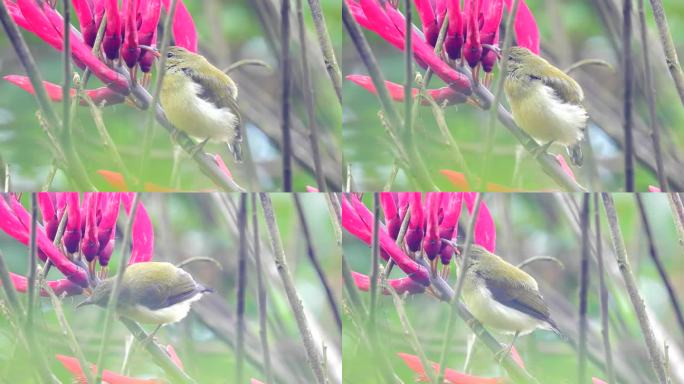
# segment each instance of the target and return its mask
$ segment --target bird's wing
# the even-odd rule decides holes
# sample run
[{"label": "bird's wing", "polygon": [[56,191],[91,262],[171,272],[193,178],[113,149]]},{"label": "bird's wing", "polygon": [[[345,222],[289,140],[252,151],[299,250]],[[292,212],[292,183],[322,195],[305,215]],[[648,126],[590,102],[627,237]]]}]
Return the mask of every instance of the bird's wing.
[{"label": "bird's wing", "polygon": [[577,82],[558,68],[550,66],[548,68],[552,76],[544,76],[540,78],[543,84],[553,89],[556,95],[564,102],[579,105],[583,98],[583,91]]},{"label": "bird's wing", "polygon": [[512,279],[494,279],[483,276],[486,286],[492,294],[493,298],[497,301],[506,306],[513,308],[538,319],[545,320],[549,319],[549,311],[542,297],[536,289],[521,289],[523,285]]},{"label": "bird's wing", "polygon": [[230,143],[233,148],[239,148],[239,145],[242,141],[242,129],[243,123],[241,114],[237,104],[236,95],[232,94],[231,89],[217,79],[227,75],[215,68],[211,69],[218,72],[211,76],[203,76],[195,70],[191,68],[184,68],[183,71],[196,83],[201,87],[201,91],[197,96],[213,104],[219,108],[229,108],[235,115],[237,119],[237,123],[234,136]]}]

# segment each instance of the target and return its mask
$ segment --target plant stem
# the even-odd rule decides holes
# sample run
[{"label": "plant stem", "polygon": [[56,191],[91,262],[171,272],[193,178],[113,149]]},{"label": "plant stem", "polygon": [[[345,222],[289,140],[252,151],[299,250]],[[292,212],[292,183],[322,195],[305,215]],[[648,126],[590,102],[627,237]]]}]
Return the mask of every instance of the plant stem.
[{"label": "plant stem", "polygon": [[589,210],[589,193],[584,193],[582,199],[582,208],[580,216],[581,236],[580,278],[579,299],[579,335],[578,348],[579,352],[578,363],[578,383],[583,383],[587,382],[587,332],[588,331],[587,310],[588,304],[587,299],[589,283],[589,265],[590,243],[589,235],[590,231]]},{"label": "plant stem", "polygon": [[290,0],[281,0],[280,18],[281,22],[280,50],[281,90],[282,97],[281,102],[281,128],[283,141],[282,152],[282,166],[283,192],[292,192],[292,147],[290,126],[291,122],[291,118],[290,114],[291,110],[291,95],[292,81],[290,49]]},{"label": "plant stem", "polygon": [[266,376],[266,384],[272,384],[274,383],[268,339],[267,312],[267,306],[266,291],[264,285],[264,274],[262,266],[260,247],[259,227],[258,222],[256,197],[256,193],[251,193],[251,199],[253,234],[253,249],[256,268],[257,282],[257,299],[259,311],[259,331],[264,368]]},{"label": "plant stem", "polygon": [[628,192],[634,192],[634,153],[633,130],[632,98],[633,82],[633,68],[631,42],[632,38],[632,0],[623,0],[623,24],[622,39],[623,50],[622,61],[624,72],[624,93],[623,124],[625,135],[624,161],[625,175],[625,190]]},{"label": "plant stem", "polygon": [[606,275],[602,250],[601,228],[600,221],[600,210],[598,197],[598,193],[593,193],[594,206],[596,241],[596,255],[598,263],[599,285],[599,293],[601,316],[601,331],[605,358],[606,366],[606,370],[608,377],[608,384],[616,384],[615,372],[610,339],[608,303],[608,291],[605,279]]},{"label": "plant stem", "polygon": [[651,7],[653,11],[654,17],[659,33],[665,56],[665,63],[671,75],[676,89],[679,95],[681,101],[684,105],[684,73],[679,62],[677,53],[670,32],[663,5],[662,0],[650,0]]},{"label": "plant stem", "polygon": [[319,0],[308,0],[308,1],[320,46],[326,68],[336,93],[339,102],[342,103],[342,80],[341,73],[335,54],[329,34],[324,16],[323,16]]},{"label": "plant stem", "polygon": [[246,283],[247,243],[247,193],[241,193],[239,197],[239,209],[237,219],[237,225],[239,232],[238,278],[237,283],[236,332],[237,337],[236,344],[236,383],[242,383],[243,381],[245,338],[245,303]]}]

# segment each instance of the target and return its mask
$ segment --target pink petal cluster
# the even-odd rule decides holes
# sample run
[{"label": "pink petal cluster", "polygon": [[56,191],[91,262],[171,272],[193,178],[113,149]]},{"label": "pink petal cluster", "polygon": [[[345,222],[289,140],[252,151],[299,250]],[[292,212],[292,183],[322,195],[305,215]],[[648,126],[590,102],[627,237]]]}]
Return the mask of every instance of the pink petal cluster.
[{"label": "pink petal cluster", "polygon": [[[472,92],[471,84],[467,77],[456,70],[456,60],[463,60],[472,68],[481,68],[486,72],[491,72],[498,58],[498,54],[491,49],[499,44],[499,30],[502,22],[504,8],[511,10],[513,0],[466,0],[461,10],[460,0],[413,0],[422,25],[422,35],[416,26],[411,27],[412,48],[415,61],[422,67],[429,68],[447,84],[448,88],[428,91],[437,101],[446,99],[448,104],[462,103]],[[398,49],[403,50],[406,31],[404,15],[393,6],[392,2],[375,0],[345,0],[356,21],[363,27],[373,32]],[[517,44],[528,48],[535,53],[539,53],[539,32],[532,13],[523,0],[521,0],[515,16],[514,28]],[[442,55],[438,56],[434,51],[440,30],[446,18],[448,22]],[[374,93],[377,92],[366,76],[351,75],[347,78]],[[403,100],[403,90],[401,86],[387,81],[386,85],[395,101]]]},{"label": "pink petal cluster", "polygon": [[[442,240],[456,241],[458,234],[458,224],[464,201],[468,212],[472,214],[477,193],[407,192],[392,193],[384,192],[379,195],[383,213],[378,234],[378,239],[382,257],[386,260],[391,260],[408,276],[389,280],[389,284],[399,293],[422,293],[430,283],[430,273],[424,264],[417,262],[418,258],[424,257],[432,261],[438,258],[443,265],[449,265],[455,253],[453,247]],[[342,224],[347,231],[368,245],[372,243],[373,214],[361,201],[356,194],[342,195]],[[496,239],[496,227],[487,205],[483,202],[477,215],[474,231],[474,242],[494,252]],[[353,276],[359,289],[367,290],[371,284],[368,276],[353,271]],[[401,244],[396,242],[405,216],[409,211],[410,216],[405,236]]]},{"label": "pink petal cluster", "polygon": [[[471,375],[459,372],[449,368],[445,368],[444,383],[455,384],[502,384],[508,381],[504,378],[490,378]],[[404,353],[398,353],[398,355],[410,369],[418,375],[416,382],[431,382],[420,359],[418,356]],[[436,363],[431,363],[436,375],[440,369],[440,365]]]},{"label": "pink petal cluster", "polygon": [[[36,242],[39,256],[42,261],[49,260],[66,278],[47,282],[58,295],[65,292],[69,295],[80,294],[83,288],[87,288],[94,277],[89,275],[84,260],[92,265],[98,264],[103,267],[107,266],[115,245],[116,225],[121,203],[127,215],[131,211],[133,195],[126,193],[84,193],[82,198],[78,193],[52,193],[44,192],[38,194],[37,199],[41,218],[36,230]],[[14,194],[2,194],[0,198],[0,229],[11,237],[28,246],[30,238],[31,215]],[[154,237],[153,226],[143,204],[139,204],[133,224],[132,233],[132,251],[129,263],[147,262],[153,257]],[[27,278],[17,274],[10,274],[17,291],[27,291]],[[65,214],[67,215],[64,233],[59,244],[54,244],[59,224]]]},{"label": "pink petal cluster", "polygon": [[[155,55],[141,46],[155,47],[157,39],[157,27],[164,7],[168,11],[171,0],[123,0],[121,7],[118,0],[72,0],[73,8],[77,17],[80,31],[73,27],[69,29],[72,58],[80,68],[89,68],[92,73],[104,83],[105,87],[85,91],[97,102],[106,101],[111,104],[123,102],[125,96],[129,91],[129,81],[115,69],[123,63],[135,74],[133,70],[139,66],[140,70],[145,73],[150,71]],[[61,14],[48,1],[40,2],[33,0],[3,0],[13,19],[18,25],[34,34],[57,50],[63,51],[64,22]],[[183,2],[179,0],[173,20],[173,37],[176,44],[195,52],[197,48],[197,36],[193,20]],[[34,93],[33,87],[25,76],[10,75],[3,78],[29,92]],[[106,25],[100,54],[94,55],[92,50],[100,24],[106,15]],[[54,101],[60,101],[62,97],[61,87],[51,83],[45,82],[49,97]]]}]

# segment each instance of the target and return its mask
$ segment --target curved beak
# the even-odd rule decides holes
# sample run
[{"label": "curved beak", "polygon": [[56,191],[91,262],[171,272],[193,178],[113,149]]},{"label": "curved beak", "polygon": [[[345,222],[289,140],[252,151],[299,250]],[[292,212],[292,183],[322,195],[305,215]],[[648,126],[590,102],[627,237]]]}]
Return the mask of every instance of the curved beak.
[{"label": "curved beak", "polygon": [[77,304],[75,308],[79,308],[83,306],[90,305],[94,304],[90,301],[90,298],[87,299]]},{"label": "curved beak", "polygon": [[158,58],[161,56],[159,50],[158,52],[157,48],[146,45],[139,45],[140,48],[147,51],[151,52],[152,54]]}]

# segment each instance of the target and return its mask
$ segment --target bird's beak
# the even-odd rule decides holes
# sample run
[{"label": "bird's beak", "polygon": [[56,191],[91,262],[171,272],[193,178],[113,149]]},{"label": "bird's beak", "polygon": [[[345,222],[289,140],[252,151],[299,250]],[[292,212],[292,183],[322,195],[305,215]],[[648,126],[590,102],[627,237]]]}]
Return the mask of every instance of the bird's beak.
[{"label": "bird's beak", "polygon": [[441,241],[449,245],[454,248],[455,252],[459,255],[461,255],[463,251],[463,246],[459,244],[456,243],[458,242],[448,239],[446,239],[442,238]]},{"label": "bird's beak", "polygon": [[79,308],[83,306],[90,305],[94,304],[92,302],[91,303],[89,298],[85,300],[76,305],[75,309],[76,308]]},{"label": "bird's beak", "polygon": [[158,58],[162,55],[160,53],[156,48],[146,45],[139,45],[140,48],[147,51],[151,52],[152,54]]}]

